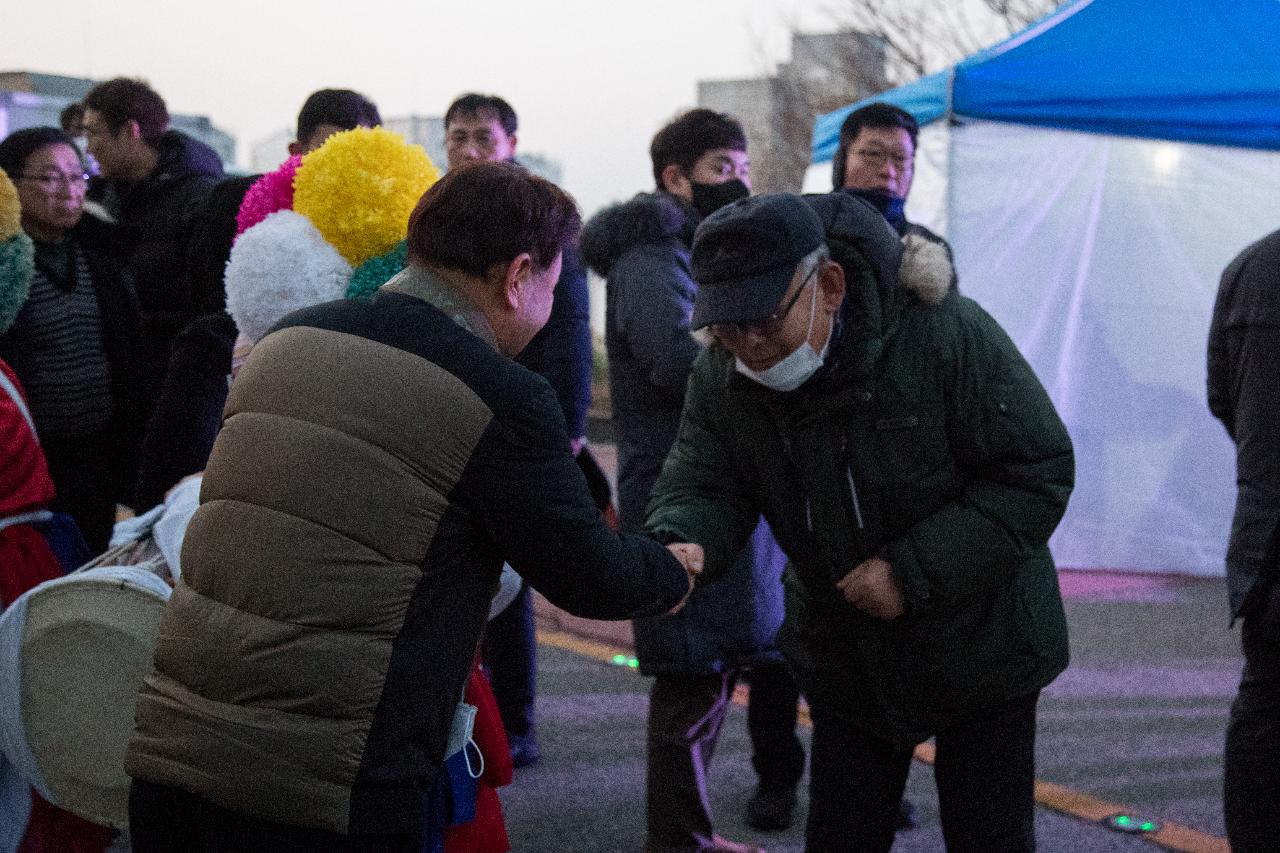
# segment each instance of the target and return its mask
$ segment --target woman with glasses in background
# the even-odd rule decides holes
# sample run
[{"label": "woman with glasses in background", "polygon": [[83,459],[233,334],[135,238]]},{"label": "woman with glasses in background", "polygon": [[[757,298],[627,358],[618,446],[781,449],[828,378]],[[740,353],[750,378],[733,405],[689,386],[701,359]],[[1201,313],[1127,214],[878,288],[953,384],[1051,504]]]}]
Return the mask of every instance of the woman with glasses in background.
[{"label": "woman with glasses in background", "polygon": [[0,302],[22,305],[11,328],[0,336],[0,357],[11,365],[28,393],[32,417],[58,494],[53,508],[75,518],[92,552],[106,550],[118,500],[127,497],[136,456],[137,432],[130,416],[134,346],[141,329],[136,295],[119,270],[130,248],[118,228],[83,212],[88,177],[80,154],[69,135],[50,126],[19,130],[0,142],[0,165],[18,189],[22,228],[35,244],[35,273],[27,289],[0,270]]}]

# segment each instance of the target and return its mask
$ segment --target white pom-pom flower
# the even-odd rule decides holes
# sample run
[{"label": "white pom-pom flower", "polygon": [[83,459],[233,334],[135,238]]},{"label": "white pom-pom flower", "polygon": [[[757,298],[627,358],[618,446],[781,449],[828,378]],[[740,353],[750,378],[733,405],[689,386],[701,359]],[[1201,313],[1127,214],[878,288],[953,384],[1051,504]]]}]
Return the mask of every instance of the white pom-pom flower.
[{"label": "white pom-pom flower", "polygon": [[225,275],[227,309],[242,334],[255,343],[278,321],[292,311],[343,297],[352,273],[352,267],[305,216],[289,210],[282,210],[272,214],[243,233],[232,248]]}]

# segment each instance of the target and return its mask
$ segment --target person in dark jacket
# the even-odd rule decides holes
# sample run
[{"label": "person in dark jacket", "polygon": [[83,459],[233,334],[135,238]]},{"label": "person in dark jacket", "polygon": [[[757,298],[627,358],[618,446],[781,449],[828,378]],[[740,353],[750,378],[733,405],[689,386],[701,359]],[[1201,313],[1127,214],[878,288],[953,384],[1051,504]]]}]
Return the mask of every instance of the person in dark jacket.
[{"label": "person in dark jacket", "polygon": [[[760,829],[781,829],[790,824],[796,788],[804,770],[804,753],[794,733],[798,692],[773,642],[782,618],[781,574],[786,561],[763,523],[724,579],[702,588],[679,615],[639,620],[634,625],[635,648],[642,674],[655,676],[650,698],[647,756],[647,850],[749,850],[715,835],[707,787],[709,763],[737,681],[750,666],[751,694],[749,721],[759,788],[748,805],[748,822]],[[586,260],[607,282],[606,332],[613,420],[618,439],[621,522],[624,530],[643,530],[645,504],[675,437],[689,370],[702,348],[688,327],[696,287],[689,273],[689,244],[698,221],[721,205],[749,194],[749,163],[743,129],[731,116],[700,108],[677,117],[655,135],[650,150],[657,189],[600,212],[585,228],[581,246]]]},{"label": "person in dark jacket", "polygon": [[137,378],[135,348],[140,326],[138,303],[121,265],[122,242],[115,228],[83,212],[87,176],[72,138],[54,127],[21,129],[0,142],[0,168],[13,176],[22,206],[22,226],[36,246],[36,273],[12,327],[0,335],[0,357],[11,365],[29,393],[31,410],[58,494],[52,507],[73,517],[93,552],[106,550],[119,502],[132,503],[130,483],[135,456]]},{"label": "person in dark jacket", "polygon": [[[900,108],[883,102],[874,102],[850,113],[841,125],[837,149],[833,157],[833,190],[845,191],[866,201],[879,210],[904,240],[919,239],[944,248],[950,261],[952,255],[951,248],[944,238],[927,228],[906,218],[905,206],[913,181],[919,128],[914,116]],[[957,286],[953,275],[952,287]]]},{"label": "person in dark jacket", "polygon": [[208,145],[169,127],[169,115],[163,98],[143,82],[119,77],[96,85],[85,97],[84,129],[89,153],[98,164],[102,206],[122,226],[132,232],[135,243],[127,268],[142,307],[143,329],[140,356],[144,425],[157,397],[174,338],[200,313],[188,279],[185,261],[190,219],[195,209],[224,176],[221,159]]},{"label": "person in dark jacket", "polygon": [[813,723],[807,849],[813,853],[888,851],[914,746],[935,736],[941,822],[948,851],[1034,851],[1034,739],[1037,696],[1067,664],[1067,627],[1048,539],[1064,512],[1074,478],[1071,440],[1046,393],[1009,338],[977,304],[953,292],[946,264],[899,269],[899,239],[873,207],[842,192],[807,200],[787,194],[746,198],[705,219],[695,235],[690,266],[699,285],[691,325],[710,328],[716,341],[693,366],[678,437],[654,491],[646,523],[661,541],[691,544],[693,566],[703,553],[710,583],[725,568],[763,513],[788,556],[786,617],[779,640],[810,707]]},{"label": "person in dark jacket", "polygon": [[141,689],[125,768],[134,779],[130,807],[134,851],[419,851],[426,794],[438,770],[504,559],[555,604],[582,617],[616,619],[668,611],[686,598],[692,579],[667,549],[650,538],[611,532],[590,496],[553,394],[546,381],[512,361],[548,318],[562,250],[578,231],[574,201],[553,185],[510,164],[481,164],[449,173],[423,196],[408,225],[410,265],[367,302],[341,300],[290,314],[256,344],[235,381],[184,544],[182,573],[159,630],[154,668]]},{"label": "person in dark jacket", "polygon": [[[591,403],[592,346],[589,322],[589,294],[585,270],[574,246],[567,246],[549,320],[519,356],[517,362],[547,379],[556,394],[570,434],[573,450],[588,471],[594,464],[586,445],[587,413]],[[536,638],[532,599],[526,586],[508,608],[491,621],[486,632],[484,655],[517,768],[532,765],[540,759],[541,752],[536,733]],[[480,162],[516,162],[518,116],[507,101],[495,95],[468,93],[456,98],[447,108],[444,119],[449,170]]]},{"label": "person in dark jacket", "polygon": [[[226,297],[223,277],[236,232],[236,217],[244,196],[260,175],[229,178],[219,183],[193,213],[187,253],[188,278],[198,316],[174,340],[156,404],[143,437],[135,494],[136,506],[144,509],[162,502],[166,491],[184,477],[203,469],[221,421],[237,333],[235,325],[225,308]],[[382,121],[375,105],[361,94],[347,89],[323,89],[309,94],[298,116],[295,142],[289,143],[289,154],[305,154],[317,148],[334,133],[362,126],[378,126]]]},{"label": "person in dark jacket", "polygon": [[1213,313],[1208,343],[1208,404],[1236,444],[1238,496],[1226,559],[1230,615],[1243,620],[1242,641],[1245,663],[1238,694],[1232,706],[1225,748],[1224,806],[1227,832],[1233,851],[1244,853],[1274,849],[1280,834],[1280,427],[1280,397],[1275,380],[1280,373],[1280,234],[1279,230],[1245,249],[1224,270]]}]

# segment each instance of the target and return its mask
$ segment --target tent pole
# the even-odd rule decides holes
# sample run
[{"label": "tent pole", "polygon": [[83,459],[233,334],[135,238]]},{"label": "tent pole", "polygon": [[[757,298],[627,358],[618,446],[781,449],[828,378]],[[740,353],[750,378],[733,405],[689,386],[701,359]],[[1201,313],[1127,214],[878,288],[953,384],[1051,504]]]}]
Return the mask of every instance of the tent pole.
[{"label": "tent pole", "polygon": [[958,124],[954,116],[954,89],[957,65],[953,64],[949,70],[944,118],[947,137],[947,159],[945,169],[946,188],[945,203],[945,220],[946,226],[943,233],[950,234],[951,225],[954,221],[955,203],[955,182],[952,177],[955,159],[955,135]]}]

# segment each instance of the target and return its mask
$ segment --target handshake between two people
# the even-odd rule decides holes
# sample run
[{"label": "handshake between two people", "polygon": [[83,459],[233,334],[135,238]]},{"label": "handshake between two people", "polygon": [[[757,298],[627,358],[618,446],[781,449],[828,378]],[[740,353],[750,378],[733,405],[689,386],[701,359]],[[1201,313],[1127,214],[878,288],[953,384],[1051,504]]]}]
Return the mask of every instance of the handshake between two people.
[{"label": "handshake between two people", "polygon": [[688,589],[680,601],[664,615],[675,615],[682,610],[694,588],[696,576],[702,572],[705,558],[704,550],[701,545],[694,543],[671,543],[666,546],[672,554],[681,564],[687,575]]},{"label": "handshake between two people", "polygon": [[[897,618],[905,612],[904,596],[893,574],[890,563],[881,556],[873,556],[856,567],[837,583],[837,587],[848,602],[853,606],[876,618],[887,621]],[[693,589],[696,576],[702,572],[705,554],[702,546],[695,543],[671,543],[666,546],[684,568],[688,576],[689,590],[681,601],[665,615],[673,615],[681,611]]]}]

